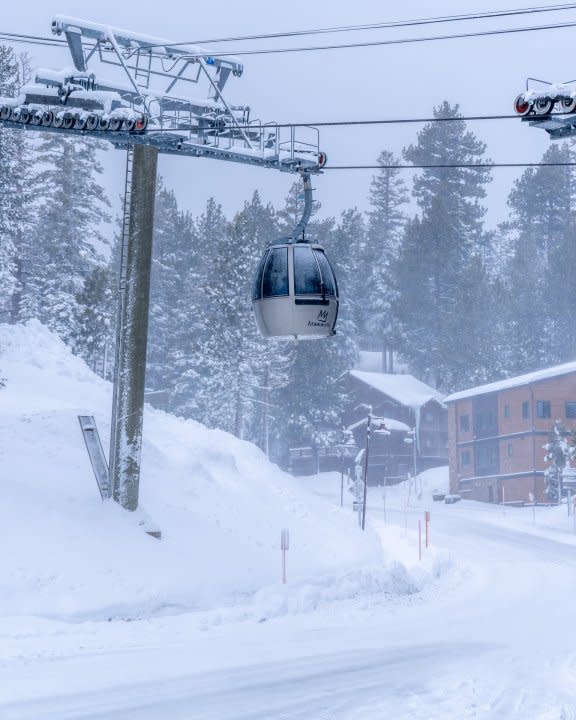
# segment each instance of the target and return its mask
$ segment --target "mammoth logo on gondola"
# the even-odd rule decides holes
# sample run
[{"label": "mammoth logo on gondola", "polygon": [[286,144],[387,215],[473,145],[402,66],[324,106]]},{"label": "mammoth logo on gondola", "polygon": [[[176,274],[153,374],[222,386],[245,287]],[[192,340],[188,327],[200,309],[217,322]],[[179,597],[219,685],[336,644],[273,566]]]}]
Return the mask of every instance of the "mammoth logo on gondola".
[{"label": "mammoth logo on gondola", "polygon": [[308,327],[324,327],[327,325],[329,312],[328,310],[320,310],[315,321],[309,320],[308,323]]}]

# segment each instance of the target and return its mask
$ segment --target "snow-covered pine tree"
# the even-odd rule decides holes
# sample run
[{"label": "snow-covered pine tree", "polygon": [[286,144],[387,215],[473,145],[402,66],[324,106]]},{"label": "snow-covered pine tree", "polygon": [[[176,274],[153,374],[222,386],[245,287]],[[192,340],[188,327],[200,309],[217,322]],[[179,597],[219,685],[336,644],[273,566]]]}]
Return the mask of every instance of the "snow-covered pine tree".
[{"label": "snow-covered pine tree", "polygon": [[546,485],[545,489],[547,497],[553,502],[560,502],[562,496],[563,482],[563,473],[565,469],[576,456],[576,447],[570,443],[568,435],[558,420],[556,421],[550,434],[548,442],[543,447],[545,454],[544,460],[549,464],[544,473]]},{"label": "snow-covered pine tree", "polygon": [[84,279],[82,288],[76,296],[74,324],[75,334],[72,339],[74,351],[83,358],[95,372],[109,380],[113,367],[116,313],[114,288],[117,282],[116,274],[109,265],[97,265],[90,270]]},{"label": "snow-covered pine tree", "polygon": [[260,433],[262,407],[259,402],[263,376],[269,363],[268,346],[258,334],[252,314],[251,295],[253,276],[262,253],[270,240],[279,236],[274,208],[262,204],[259,194],[255,192],[252,198],[236,216],[214,249],[205,300],[206,323],[209,330],[201,349],[205,361],[199,372],[197,398],[201,402],[203,415],[200,419],[209,426],[222,428],[244,438],[257,441]]},{"label": "snow-covered pine tree", "polygon": [[83,347],[84,341],[77,323],[78,314],[77,301],[87,276],[96,266],[104,264],[108,241],[102,225],[109,222],[108,208],[110,204],[105,191],[97,179],[103,170],[96,154],[107,146],[87,138],[79,140],[50,135],[43,138],[38,147],[38,171],[31,186],[39,200],[33,231],[35,252],[26,293],[27,314],[37,314],[40,320],[78,350]]},{"label": "snow-covered pine tree", "polygon": [[371,338],[370,346],[376,344],[383,352],[396,349],[396,328],[392,318],[392,304],[395,288],[391,272],[397,258],[406,223],[405,206],[408,201],[408,192],[406,184],[400,175],[401,171],[390,167],[400,163],[390,150],[380,152],[377,162],[382,167],[373,178],[370,186],[367,239],[360,259],[359,272],[363,288],[365,316],[364,320],[363,335]]},{"label": "snow-covered pine tree", "polygon": [[175,305],[175,323],[173,340],[168,357],[173,377],[171,405],[178,414],[204,422],[210,406],[210,396],[205,387],[211,383],[211,356],[205,354],[205,348],[209,347],[214,335],[208,315],[210,307],[209,289],[215,280],[212,275],[215,254],[228,233],[228,223],[220,205],[210,197],[203,213],[193,222],[190,255],[183,272],[183,283],[182,292]]},{"label": "snow-covered pine tree", "polygon": [[174,308],[175,319],[172,340],[168,356],[172,377],[170,404],[174,411],[182,416],[201,420],[204,416],[204,405],[206,398],[202,397],[201,380],[204,373],[205,360],[203,350],[211,331],[206,314],[207,297],[206,292],[210,282],[211,260],[213,250],[227,231],[227,221],[219,204],[211,197],[207,203],[204,213],[197,219],[191,218],[189,258],[182,269],[182,289]]},{"label": "snow-covered pine tree", "polygon": [[369,290],[367,286],[363,263],[366,243],[366,226],[363,214],[354,208],[342,212],[338,222],[328,240],[329,244],[327,251],[336,276],[339,288],[340,302],[338,315],[337,334],[354,340],[355,345],[359,345],[362,338],[366,320]]},{"label": "snow-covered pine tree", "polygon": [[181,301],[186,291],[186,280],[197,264],[198,251],[193,219],[189,213],[180,210],[174,192],[166,188],[160,177],[157,185],[151,283],[149,340],[147,358],[147,386],[154,390],[172,390],[178,379],[178,372],[171,361],[176,353],[183,333],[190,330],[193,309],[182,317]]},{"label": "snow-covered pine tree", "polygon": [[[30,231],[33,211],[31,206],[32,193],[30,187],[32,160],[29,137],[24,132],[0,127],[0,320],[16,322],[22,318],[22,295],[29,272],[28,263],[30,252]],[[25,55],[18,56],[10,46],[0,45],[0,96],[12,97],[17,96],[19,87],[27,80],[28,60]]]},{"label": "snow-covered pine tree", "polygon": [[[505,321],[508,328],[508,340],[511,350],[508,360],[508,373],[519,373],[573,359],[576,349],[576,331],[573,320],[576,292],[574,280],[576,273],[576,252],[575,177],[573,168],[559,165],[528,168],[514,186],[508,201],[512,217],[505,228],[512,251],[512,256],[505,266],[503,274],[507,293]],[[552,144],[542,157],[544,163],[564,163],[574,159],[574,153],[568,144]]]},{"label": "snow-covered pine tree", "polygon": [[479,270],[482,266],[483,225],[485,186],[490,179],[490,171],[486,168],[476,169],[462,166],[486,161],[484,144],[459,119],[458,105],[453,107],[445,102],[434,110],[434,118],[457,118],[453,121],[428,123],[418,135],[418,142],[404,149],[405,159],[417,165],[455,165],[450,167],[424,169],[414,180],[413,193],[419,207],[419,216],[409,222],[394,269],[396,292],[393,302],[394,317],[400,328],[400,349],[418,375],[442,389],[461,387],[483,372],[483,353],[489,342],[468,319],[470,313],[487,314],[487,308],[471,306],[467,290],[474,286],[473,296],[479,301],[489,296],[489,288],[481,287],[487,275]]}]

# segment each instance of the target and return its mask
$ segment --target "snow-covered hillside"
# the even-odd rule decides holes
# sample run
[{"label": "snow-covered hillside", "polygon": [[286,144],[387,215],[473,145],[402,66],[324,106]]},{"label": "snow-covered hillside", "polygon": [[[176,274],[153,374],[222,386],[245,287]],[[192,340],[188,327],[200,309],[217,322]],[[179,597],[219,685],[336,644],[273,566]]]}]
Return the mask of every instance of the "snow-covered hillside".
[{"label": "snow-covered hillside", "polygon": [[34,320],[24,326],[0,326],[0,377],[5,378],[5,387],[0,389],[0,544],[5,549],[0,567],[0,615],[36,615],[71,618],[141,616],[150,613],[229,603],[280,579],[280,529],[289,528],[292,539],[287,563],[292,581],[382,562],[377,534],[359,532],[352,512],[340,510],[307,492],[294,480],[269,463],[258,449],[229,435],[149,408],[145,412],[141,505],[164,534],[161,543],[147,536],[138,525],[139,515],[126,513],[111,502],[101,503],[77,420],[77,414],[95,414],[105,449],[108,442],[111,386],[97,377],[52,334]]},{"label": "snow-covered hillside", "polygon": [[[423,473],[413,485],[369,489],[367,534],[359,532],[348,492],[340,510],[340,479],[337,473],[295,480],[268,463],[258,450],[225,434],[148,409],[146,415],[141,503],[164,534],[160,542],[143,533],[138,517],[100,500],[75,415],[93,412],[106,442],[111,386],[97,378],[42,326],[33,322],[24,327],[0,327],[0,421],[0,718],[8,720],[128,720],[163,720],[168,717],[207,720],[331,718],[335,720],[493,718],[510,720],[576,718],[576,661],[570,629],[576,524],[562,508],[509,508],[464,500],[452,506],[432,501],[432,491],[448,487],[445,467]],[[280,529],[291,529],[287,587],[280,584]],[[431,546],[419,561],[418,528],[427,509],[431,514]]]}]

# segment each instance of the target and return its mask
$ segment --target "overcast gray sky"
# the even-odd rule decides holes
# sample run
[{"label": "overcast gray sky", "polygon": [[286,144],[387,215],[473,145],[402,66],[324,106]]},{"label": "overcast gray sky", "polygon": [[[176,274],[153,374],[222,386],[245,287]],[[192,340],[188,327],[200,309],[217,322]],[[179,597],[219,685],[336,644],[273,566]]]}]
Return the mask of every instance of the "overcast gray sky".
[{"label": "overcast gray sky", "polygon": [[[513,99],[522,89],[528,75],[560,82],[576,76],[576,62],[573,51],[576,28],[487,38],[464,39],[396,46],[245,57],[245,75],[228,83],[230,101],[252,106],[254,116],[266,121],[301,122],[430,116],[433,107],[445,99],[459,104],[464,115],[511,113]],[[53,4],[38,0],[10,4],[3,8],[0,31],[48,35],[54,14],[67,14],[177,41],[189,41],[231,35],[377,22],[551,4],[534,0],[478,0],[474,2],[409,0],[384,3],[379,0],[359,0],[341,4],[326,0],[293,0],[286,4],[248,0],[140,2],[103,0],[89,4],[66,0]],[[283,173],[202,159],[161,158],[160,171],[167,185],[174,188],[182,206],[198,214],[211,194],[221,201],[228,216],[240,208],[255,188],[260,190],[264,200],[280,204],[293,179]],[[389,149],[399,154],[404,144],[414,141],[419,125],[323,130],[321,146],[328,154],[329,164],[373,163],[382,149]],[[495,161],[519,162],[539,159],[549,143],[546,133],[509,120],[471,124],[472,129],[487,143],[489,156]],[[276,40],[275,46],[321,44],[413,36],[572,20],[576,21],[576,10],[508,20],[502,19],[443,25],[436,28],[380,31]],[[332,216],[353,205],[365,211],[372,172],[366,171],[329,171],[314,181],[323,214]],[[496,169],[488,200],[490,225],[505,219],[507,194],[518,171]],[[43,67],[59,67],[71,64],[66,52],[30,46],[32,62]],[[112,150],[105,162],[110,191],[115,196],[120,192],[123,169],[123,154]],[[263,40],[225,46],[232,51],[265,46]]]}]

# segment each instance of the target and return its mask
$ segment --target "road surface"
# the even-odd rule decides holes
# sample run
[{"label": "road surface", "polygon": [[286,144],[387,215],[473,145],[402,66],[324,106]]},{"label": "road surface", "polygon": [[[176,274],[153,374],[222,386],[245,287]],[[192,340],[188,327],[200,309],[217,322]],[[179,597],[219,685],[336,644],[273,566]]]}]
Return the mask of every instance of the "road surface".
[{"label": "road surface", "polygon": [[[12,643],[12,655],[0,663],[0,719],[5,720],[299,720],[382,720],[386,719],[463,720],[470,718],[501,720],[576,720],[576,637],[575,624],[576,550],[574,544],[511,527],[494,515],[502,511],[464,502],[451,506],[432,504],[432,543],[449,551],[455,568],[419,594],[399,598],[377,593],[323,606],[311,612],[230,620],[226,613],[204,624],[193,614],[111,623],[31,623],[26,618],[0,630],[0,636]],[[408,515],[390,499],[384,526],[379,496],[372,496],[367,517],[384,537],[392,525],[414,527],[423,507],[409,509]]]}]

